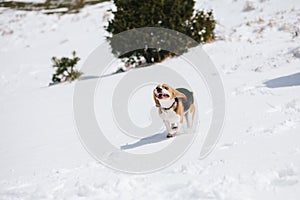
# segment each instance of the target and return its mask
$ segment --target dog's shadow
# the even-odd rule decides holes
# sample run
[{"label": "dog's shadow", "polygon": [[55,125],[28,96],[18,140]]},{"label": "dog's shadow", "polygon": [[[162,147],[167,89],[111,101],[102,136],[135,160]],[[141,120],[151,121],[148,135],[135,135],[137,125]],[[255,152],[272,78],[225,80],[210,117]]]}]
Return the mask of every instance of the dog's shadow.
[{"label": "dog's shadow", "polygon": [[125,150],[132,149],[149,144],[152,144],[161,142],[168,139],[166,136],[166,131],[163,131],[165,132],[155,134],[144,138],[142,138],[134,143],[130,144],[127,144],[120,147],[121,150]]}]

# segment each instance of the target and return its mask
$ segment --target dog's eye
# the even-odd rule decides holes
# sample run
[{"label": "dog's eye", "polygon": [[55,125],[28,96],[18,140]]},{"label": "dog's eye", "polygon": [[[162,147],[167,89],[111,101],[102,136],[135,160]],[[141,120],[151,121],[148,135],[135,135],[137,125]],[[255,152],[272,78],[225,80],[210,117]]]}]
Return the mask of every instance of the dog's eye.
[{"label": "dog's eye", "polygon": [[167,91],[169,88],[165,86],[166,87],[164,87]]}]

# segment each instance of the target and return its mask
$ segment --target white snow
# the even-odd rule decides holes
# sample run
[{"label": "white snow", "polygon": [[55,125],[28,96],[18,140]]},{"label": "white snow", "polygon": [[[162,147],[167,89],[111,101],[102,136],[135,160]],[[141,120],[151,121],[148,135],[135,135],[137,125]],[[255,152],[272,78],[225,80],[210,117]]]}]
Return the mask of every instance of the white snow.
[{"label": "white snow", "polygon": [[[212,153],[205,159],[199,161],[199,143],[195,143],[182,158],[168,168],[151,174],[133,175],[117,172],[98,163],[84,149],[77,135],[73,118],[73,92],[75,83],[66,83],[48,87],[52,75],[51,56],[70,56],[72,51],[76,50],[81,58],[80,66],[91,52],[104,41],[107,34],[103,28],[109,15],[106,10],[114,7],[112,1],[84,8],[80,13],[64,15],[46,15],[39,12],[28,12],[0,8],[0,139],[0,199],[166,199],[287,199],[294,200],[300,198],[300,62],[299,55],[300,33],[300,2],[291,0],[258,0],[254,1],[228,0],[199,0],[195,7],[213,9],[218,23],[217,28],[218,40],[203,47],[219,71],[223,81],[226,97],[226,120],[221,139]],[[152,152],[165,147],[170,141],[160,137],[140,142],[110,131],[107,137],[115,145],[119,147],[134,143],[133,148],[123,150],[136,153]],[[148,103],[152,102],[151,94],[144,90],[136,93],[135,100],[129,103],[132,116],[138,124],[149,123],[148,112],[151,106],[144,106],[137,103],[143,100]],[[208,101],[204,94],[204,103],[200,107],[200,133],[207,128],[211,113]],[[102,79],[113,88],[124,74]],[[100,112],[96,114],[99,121],[104,120],[112,126],[107,130],[115,130],[110,118]],[[181,65],[182,58],[167,60],[164,64]]]}]

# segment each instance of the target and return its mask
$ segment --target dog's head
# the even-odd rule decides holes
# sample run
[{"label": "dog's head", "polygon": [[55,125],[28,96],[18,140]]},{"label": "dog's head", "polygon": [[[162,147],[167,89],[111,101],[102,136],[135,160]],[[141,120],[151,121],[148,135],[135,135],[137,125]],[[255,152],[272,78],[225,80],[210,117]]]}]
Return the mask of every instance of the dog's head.
[{"label": "dog's head", "polygon": [[160,84],[156,86],[156,87],[153,91],[153,95],[155,103],[157,107],[160,107],[164,105],[169,104],[173,102],[174,102],[175,98],[181,98],[184,100],[186,100],[186,96],[182,93],[173,88],[166,84]]}]

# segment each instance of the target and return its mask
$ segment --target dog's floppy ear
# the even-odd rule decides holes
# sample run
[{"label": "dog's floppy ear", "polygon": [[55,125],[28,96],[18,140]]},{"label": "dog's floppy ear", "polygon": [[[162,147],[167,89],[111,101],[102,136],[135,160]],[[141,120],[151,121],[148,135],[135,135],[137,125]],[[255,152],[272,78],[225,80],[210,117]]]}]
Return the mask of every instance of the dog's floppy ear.
[{"label": "dog's floppy ear", "polygon": [[160,107],[160,104],[155,95],[153,91],[153,96],[156,106],[156,107]]},{"label": "dog's floppy ear", "polygon": [[182,98],[185,102],[187,99],[186,95],[185,95],[177,90],[175,88],[174,91],[176,98]]}]

